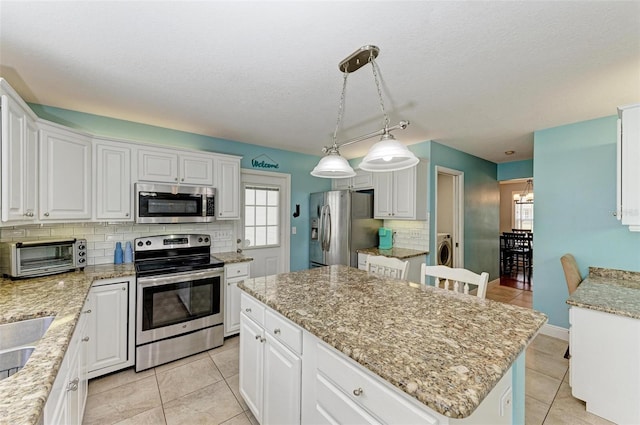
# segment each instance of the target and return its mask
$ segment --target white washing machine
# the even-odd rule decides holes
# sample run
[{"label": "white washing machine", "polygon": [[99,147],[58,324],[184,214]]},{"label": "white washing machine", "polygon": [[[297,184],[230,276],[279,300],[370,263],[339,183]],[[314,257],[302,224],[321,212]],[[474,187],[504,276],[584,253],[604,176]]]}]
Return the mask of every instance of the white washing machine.
[{"label": "white washing machine", "polygon": [[438,233],[437,240],[437,255],[438,265],[445,265],[452,268],[453,259],[453,255],[451,234],[446,233]]}]

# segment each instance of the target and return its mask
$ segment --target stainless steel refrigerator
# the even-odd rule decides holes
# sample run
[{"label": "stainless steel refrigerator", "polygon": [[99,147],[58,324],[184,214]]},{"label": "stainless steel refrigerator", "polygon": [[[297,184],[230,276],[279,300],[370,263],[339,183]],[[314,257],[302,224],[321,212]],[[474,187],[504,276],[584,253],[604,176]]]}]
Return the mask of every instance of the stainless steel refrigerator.
[{"label": "stainless steel refrigerator", "polygon": [[310,261],[310,268],[328,265],[341,264],[357,267],[357,249],[374,247],[378,245],[377,231],[383,224],[383,220],[373,219],[373,193],[357,192],[351,192],[346,190],[315,193],[310,194],[310,212],[311,232],[309,253]]}]

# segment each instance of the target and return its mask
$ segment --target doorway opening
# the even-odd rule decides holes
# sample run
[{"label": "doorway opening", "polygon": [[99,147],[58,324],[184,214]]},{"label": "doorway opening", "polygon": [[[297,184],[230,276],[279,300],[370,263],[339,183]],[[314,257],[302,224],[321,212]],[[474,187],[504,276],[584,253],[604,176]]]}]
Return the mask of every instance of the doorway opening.
[{"label": "doorway opening", "polygon": [[432,264],[436,265],[441,264],[453,267],[464,268],[464,172],[440,166],[435,166],[435,215],[434,219],[435,227],[435,257]]},{"label": "doorway opening", "polygon": [[500,285],[529,292],[533,287],[533,255],[534,203],[533,180],[529,178],[500,181]]}]

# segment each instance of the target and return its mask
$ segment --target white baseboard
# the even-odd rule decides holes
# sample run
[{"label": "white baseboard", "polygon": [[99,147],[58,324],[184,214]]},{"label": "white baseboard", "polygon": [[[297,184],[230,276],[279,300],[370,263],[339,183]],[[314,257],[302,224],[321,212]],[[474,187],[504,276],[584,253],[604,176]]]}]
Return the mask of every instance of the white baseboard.
[{"label": "white baseboard", "polygon": [[569,330],[565,328],[553,325],[547,323],[540,329],[539,333],[556,338],[569,342]]}]

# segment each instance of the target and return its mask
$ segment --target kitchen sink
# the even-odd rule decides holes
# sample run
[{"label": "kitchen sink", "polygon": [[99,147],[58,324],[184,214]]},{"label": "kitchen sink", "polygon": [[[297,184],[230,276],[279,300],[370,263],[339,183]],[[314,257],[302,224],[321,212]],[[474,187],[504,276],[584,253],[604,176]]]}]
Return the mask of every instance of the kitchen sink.
[{"label": "kitchen sink", "polygon": [[39,318],[20,321],[0,325],[0,380],[8,377],[19,371],[26,363],[33,352],[37,343],[44,335],[56,316],[48,316]]},{"label": "kitchen sink", "polygon": [[16,349],[0,352],[0,380],[4,379],[18,372],[26,363],[36,347],[23,347]]}]

